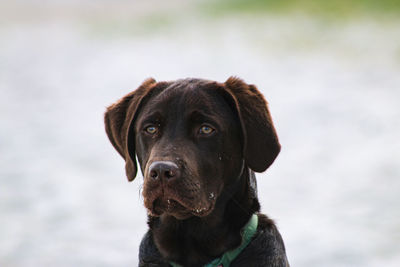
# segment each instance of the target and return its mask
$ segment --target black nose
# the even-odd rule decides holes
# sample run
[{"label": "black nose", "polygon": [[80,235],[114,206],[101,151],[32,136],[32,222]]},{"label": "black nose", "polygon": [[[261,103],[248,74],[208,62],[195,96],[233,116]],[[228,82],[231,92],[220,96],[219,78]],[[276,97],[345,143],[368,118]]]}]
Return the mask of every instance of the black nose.
[{"label": "black nose", "polygon": [[155,161],[154,163],[153,161],[149,167],[148,173],[149,177],[155,180],[159,179],[160,180],[169,180],[173,179],[178,178],[180,174],[178,166],[173,162],[169,161]]}]

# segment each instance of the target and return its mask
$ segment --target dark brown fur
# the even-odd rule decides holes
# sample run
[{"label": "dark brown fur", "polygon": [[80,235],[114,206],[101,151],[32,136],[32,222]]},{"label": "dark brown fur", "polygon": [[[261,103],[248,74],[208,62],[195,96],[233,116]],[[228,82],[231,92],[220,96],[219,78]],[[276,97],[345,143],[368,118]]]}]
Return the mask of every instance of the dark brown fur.
[{"label": "dark brown fur", "polygon": [[[225,252],[239,246],[241,239],[240,230],[254,213],[258,213],[260,208],[257,195],[254,172],[264,172],[274,161],[280,150],[280,146],[265,99],[254,85],[249,85],[237,78],[231,77],[224,83],[220,83],[198,79],[188,79],[169,82],[156,82],[152,79],[146,80],[140,87],[109,107],[105,115],[106,131],[112,144],[126,161],[126,172],[129,182],[135,178],[137,170],[135,155],[137,156],[144,179],[143,193],[145,206],[149,213],[149,231],[142,240],[140,252],[140,266],[167,266],[170,260],[185,266],[201,266],[220,256]],[[240,266],[251,263],[255,266],[288,266],[283,242],[273,222],[264,215],[259,214],[259,224],[256,235],[246,249],[233,261],[231,266]],[[212,129],[211,133],[203,131],[203,126],[207,130]]]}]

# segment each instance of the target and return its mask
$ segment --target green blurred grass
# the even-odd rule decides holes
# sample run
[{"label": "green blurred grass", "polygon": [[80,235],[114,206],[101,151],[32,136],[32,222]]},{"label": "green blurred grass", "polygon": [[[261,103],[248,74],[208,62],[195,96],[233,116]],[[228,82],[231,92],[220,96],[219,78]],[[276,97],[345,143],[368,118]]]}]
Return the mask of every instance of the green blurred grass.
[{"label": "green blurred grass", "polygon": [[219,15],[229,13],[277,13],[300,12],[312,15],[318,15],[336,17],[347,17],[357,15],[400,15],[400,0],[221,0],[219,1],[208,1],[203,7],[207,13],[214,15]]}]

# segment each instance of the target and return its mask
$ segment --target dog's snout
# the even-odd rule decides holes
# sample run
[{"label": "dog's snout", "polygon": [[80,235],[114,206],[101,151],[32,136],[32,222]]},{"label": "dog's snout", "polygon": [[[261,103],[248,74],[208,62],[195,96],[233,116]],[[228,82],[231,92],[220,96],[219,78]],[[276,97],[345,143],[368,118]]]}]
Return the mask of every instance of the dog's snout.
[{"label": "dog's snout", "polygon": [[155,180],[159,179],[160,180],[169,180],[179,178],[180,174],[179,168],[174,162],[170,161],[154,161],[156,162],[152,162],[150,166],[149,165],[148,176],[151,178]]}]

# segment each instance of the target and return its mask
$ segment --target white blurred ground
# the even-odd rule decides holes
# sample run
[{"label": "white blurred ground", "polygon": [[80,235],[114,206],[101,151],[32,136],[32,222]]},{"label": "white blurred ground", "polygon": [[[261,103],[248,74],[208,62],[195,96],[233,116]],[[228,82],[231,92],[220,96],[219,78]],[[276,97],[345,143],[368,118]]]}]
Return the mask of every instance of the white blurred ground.
[{"label": "white blurred ground", "polygon": [[223,18],[205,18],[199,15],[185,15],[173,21],[135,19],[104,21],[100,19],[68,19],[72,13],[58,19],[52,17],[41,19],[22,16],[20,11],[17,19],[4,19],[0,25],[0,266],[136,266],[139,241],[146,230],[146,217],[139,191],[142,181],[141,176],[129,185],[124,175],[124,163],[108,141],[104,131],[102,118],[105,107],[136,87],[149,75],[159,80],[169,80],[186,77],[199,77],[223,81],[231,75],[236,75],[258,86],[267,98],[283,148],[276,162],[266,173],[258,175],[260,197],[263,211],[276,220],[287,247],[288,256],[292,266],[400,266],[400,21],[361,18],[345,22],[314,19],[301,16],[234,16]]}]

